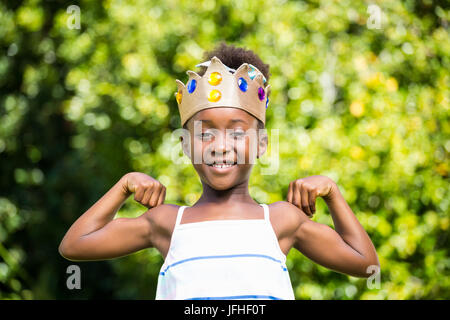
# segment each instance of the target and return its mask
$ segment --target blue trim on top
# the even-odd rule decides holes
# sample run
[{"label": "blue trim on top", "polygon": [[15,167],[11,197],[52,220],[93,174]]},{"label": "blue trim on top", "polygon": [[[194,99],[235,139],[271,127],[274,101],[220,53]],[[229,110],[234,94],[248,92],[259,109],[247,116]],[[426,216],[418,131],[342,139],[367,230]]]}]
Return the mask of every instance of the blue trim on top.
[{"label": "blue trim on top", "polygon": [[197,297],[185,299],[186,300],[223,300],[242,299],[261,299],[280,300],[284,300],[282,299],[274,296],[266,295],[241,295],[237,296],[233,296],[215,297]]},{"label": "blue trim on top", "polygon": [[280,263],[283,270],[283,271],[287,271],[287,269],[280,260],[277,259],[267,255],[259,254],[236,254],[234,255],[227,255],[207,256],[203,256],[193,257],[178,261],[166,267],[164,271],[160,272],[160,275],[164,276],[168,269],[179,264],[180,264],[191,261],[198,260],[210,259],[227,258],[232,258],[251,257],[264,258]]}]

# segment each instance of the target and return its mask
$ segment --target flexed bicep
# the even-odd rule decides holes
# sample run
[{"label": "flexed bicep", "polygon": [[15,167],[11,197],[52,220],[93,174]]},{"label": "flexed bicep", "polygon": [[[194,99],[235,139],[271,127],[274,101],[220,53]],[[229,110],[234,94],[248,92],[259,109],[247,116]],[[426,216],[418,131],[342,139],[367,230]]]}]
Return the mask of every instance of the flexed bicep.
[{"label": "flexed bicep", "polygon": [[296,231],[294,247],[311,260],[325,267],[338,272],[357,277],[367,277],[371,275],[367,273],[367,262],[364,256],[347,244],[337,232],[329,226],[308,220],[300,225]]},{"label": "flexed bicep", "polygon": [[74,261],[86,261],[111,259],[121,257],[152,246],[151,241],[151,225],[145,214],[135,218],[118,218],[113,220],[100,229],[82,236],[77,239],[66,244],[59,250],[66,259]]}]

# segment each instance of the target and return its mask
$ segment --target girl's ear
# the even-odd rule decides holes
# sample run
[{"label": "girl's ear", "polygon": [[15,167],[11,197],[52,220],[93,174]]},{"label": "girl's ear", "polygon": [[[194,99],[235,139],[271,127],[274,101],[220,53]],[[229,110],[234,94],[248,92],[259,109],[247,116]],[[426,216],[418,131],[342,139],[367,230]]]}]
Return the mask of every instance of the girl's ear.
[{"label": "girl's ear", "polygon": [[257,157],[258,159],[266,152],[268,144],[268,137],[266,128],[261,130],[258,130],[258,150]]},{"label": "girl's ear", "polygon": [[180,136],[180,141],[182,145],[182,149],[184,154],[189,158],[191,159],[191,141],[189,136],[189,132],[188,130],[184,130],[188,132],[188,135],[186,135]]}]

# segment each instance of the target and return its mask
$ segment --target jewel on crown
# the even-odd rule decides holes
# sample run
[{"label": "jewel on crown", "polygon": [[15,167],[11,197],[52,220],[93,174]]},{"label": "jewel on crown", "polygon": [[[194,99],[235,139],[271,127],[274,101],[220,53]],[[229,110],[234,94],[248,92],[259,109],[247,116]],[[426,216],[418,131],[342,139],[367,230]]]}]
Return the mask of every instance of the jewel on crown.
[{"label": "jewel on crown", "polygon": [[202,77],[195,72],[190,70],[186,72],[189,77],[186,86],[180,80],[176,80],[178,90],[175,94],[181,117],[182,126],[192,116],[197,112],[207,108],[222,107],[233,107],[245,110],[260,120],[265,124],[265,113],[269,101],[268,96],[270,93],[270,85],[265,86],[266,79],[262,73],[254,66],[245,62],[236,70],[229,67],[223,64],[220,59],[214,56],[210,61],[204,62],[196,66],[203,66],[208,68]]}]

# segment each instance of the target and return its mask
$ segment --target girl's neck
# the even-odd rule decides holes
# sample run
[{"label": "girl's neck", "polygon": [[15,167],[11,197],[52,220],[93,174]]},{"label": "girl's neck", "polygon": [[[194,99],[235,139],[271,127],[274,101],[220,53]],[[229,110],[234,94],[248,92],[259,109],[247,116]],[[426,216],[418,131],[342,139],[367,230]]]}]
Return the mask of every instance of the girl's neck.
[{"label": "girl's neck", "polygon": [[248,185],[248,179],[242,183],[235,186],[229,189],[223,190],[218,190],[214,189],[207,184],[202,182],[203,187],[203,191],[202,195],[198,201],[196,202],[194,206],[197,205],[209,203],[213,203],[223,205],[234,205],[237,203],[248,203],[257,204],[249,194]]}]

